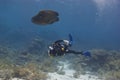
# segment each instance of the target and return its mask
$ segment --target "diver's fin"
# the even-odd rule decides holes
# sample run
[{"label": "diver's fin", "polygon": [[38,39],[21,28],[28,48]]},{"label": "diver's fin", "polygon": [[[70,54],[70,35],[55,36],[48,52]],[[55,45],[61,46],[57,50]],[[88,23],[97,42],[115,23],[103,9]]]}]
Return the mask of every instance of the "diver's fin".
[{"label": "diver's fin", "polygon": [[72,35],[71,34],[67,35],[69,36],[70,45],[72,45],[73,41]]}]

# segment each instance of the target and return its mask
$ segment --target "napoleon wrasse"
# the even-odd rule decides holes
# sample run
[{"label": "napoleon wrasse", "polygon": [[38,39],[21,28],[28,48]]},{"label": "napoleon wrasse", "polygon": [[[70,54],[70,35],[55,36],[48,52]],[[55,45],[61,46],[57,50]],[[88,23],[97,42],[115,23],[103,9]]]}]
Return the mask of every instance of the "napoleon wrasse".
[{"label": "napoleon wrasse", "polygon": [[41,11],[36,15],[32,17],[32,22],[35,24],[41,25],[52,24],[55,22],[59,21],[59,17],[58,19],[59,14],[57,12],[50,10],[43,10]]}]

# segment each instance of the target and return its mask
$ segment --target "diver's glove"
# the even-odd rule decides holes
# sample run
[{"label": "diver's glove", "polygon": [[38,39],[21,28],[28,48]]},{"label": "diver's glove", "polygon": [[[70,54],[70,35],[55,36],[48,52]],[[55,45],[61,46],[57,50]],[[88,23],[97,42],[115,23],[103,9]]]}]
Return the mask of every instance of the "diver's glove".
[{"label": "diver's glove", "polygon": [[86,56],[91,57],[91,53],[88,51],[83,51],[83,55]]}]

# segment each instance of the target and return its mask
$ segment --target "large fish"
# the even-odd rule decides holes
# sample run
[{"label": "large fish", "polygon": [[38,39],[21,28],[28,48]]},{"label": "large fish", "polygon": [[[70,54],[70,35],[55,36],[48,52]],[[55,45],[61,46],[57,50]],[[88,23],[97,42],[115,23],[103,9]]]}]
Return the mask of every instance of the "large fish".
[{"label": "large fish", "polygon": [[38,13],[38,14],[33,17],[32,18],[32,22],[36,24],[41,25],[51,24],[60,20],[59,19],[58,16],[60,15],[56,12],[51,10],[43,10]]}]

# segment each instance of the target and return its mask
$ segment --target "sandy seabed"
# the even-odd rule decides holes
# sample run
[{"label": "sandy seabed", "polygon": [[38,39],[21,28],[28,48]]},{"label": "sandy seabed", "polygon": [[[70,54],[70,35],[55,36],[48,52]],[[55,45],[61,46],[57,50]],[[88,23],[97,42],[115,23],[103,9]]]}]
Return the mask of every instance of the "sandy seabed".
[{"label": "sandy seabed", "polygon": [[97,76],[93,75],[88,72],[86,73],[88,74],[82,75],[84,74],[80,74],[78,78],[75,78],[74,76],[75,70],[69,68],[70,63],[66,62],[60,62],[58,63],[62,65],[63,66],[58,66],[60,71],[62,67],[63,69],[61,70],[65,73],[63,74],[59,74],[56,72],[52,73],[48,73],[49,78],[46,80],[102,80],[104,79],[99,79]]}]

